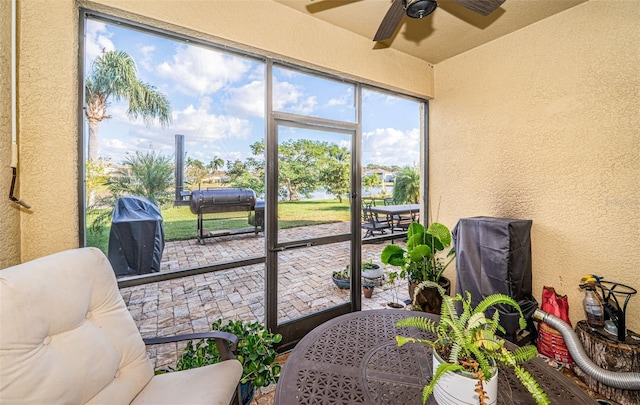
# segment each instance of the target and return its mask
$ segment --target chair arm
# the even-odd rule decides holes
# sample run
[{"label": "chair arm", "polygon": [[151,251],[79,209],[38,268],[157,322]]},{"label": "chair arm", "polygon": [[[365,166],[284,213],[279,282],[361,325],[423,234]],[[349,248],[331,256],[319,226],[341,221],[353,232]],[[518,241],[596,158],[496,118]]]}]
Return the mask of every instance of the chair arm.
[{"label": "chair arm", "polygon": [[233,334],[227,332],[217,331],[208,331],[210,332],[205,332],[165,337],[147,338],[143,338],[144,343],[147,345],[161,344],[196,339],[215,339],[216,345],[223,360],[236,359],[232,351],[235,350],[239,339]]}]

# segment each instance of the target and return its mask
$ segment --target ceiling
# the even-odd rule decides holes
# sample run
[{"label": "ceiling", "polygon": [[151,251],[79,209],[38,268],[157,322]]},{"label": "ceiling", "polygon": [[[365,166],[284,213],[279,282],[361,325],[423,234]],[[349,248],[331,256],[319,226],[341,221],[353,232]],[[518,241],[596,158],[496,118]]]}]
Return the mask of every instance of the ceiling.
[{"label": "ceiling", "polygon": [[[372,49],[392,48],[426,61],[435,64],[558,13],[588,0],[507,0],[502,6],[486,17],[475,13],[450,0],[438,0],[439,6],[432,14],[421,19],[415,19],[403,16],[399,27],[392,38],[377,43],[372,41]],[[277,2],[334,25],[365,37],[372,39],[393,0],[273,0]]]}]

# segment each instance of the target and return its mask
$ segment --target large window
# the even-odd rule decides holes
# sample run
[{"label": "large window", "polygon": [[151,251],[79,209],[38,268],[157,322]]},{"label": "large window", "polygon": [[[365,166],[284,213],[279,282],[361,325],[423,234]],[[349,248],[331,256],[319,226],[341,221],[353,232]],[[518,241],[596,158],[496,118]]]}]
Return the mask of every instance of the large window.
[{"label": "large window", "polygon": [[[98,247],[108,254],[136,243],[154,243],[163,240],[159,261],[142,270],[125,268],[119,276],[151,276],[158,273],[208,268],[212,269],[254,265],[264,262],[265,252],[264,218],[266,197],[265,180],[266,142],[269,137],[267,119],[273,111],[314,119],[348,123],[358,127],[359,148],[351,149],[351,137],[313,139],[308,154],[320,153],[314,164],[334,170],[330,177],[325,173],[309,180],[295,197],[283,186],[278,188],[278,201],[289,200],[278,208],[278,227],[301,227],[326,223],[350,223],[350,160],[353,153],[359,154],[363,198],[393,198],[394,178],[401,170],[414,170],[420,179],[420,138],[424,131],[421,119],[424,102],[333,76],[229,49],[91,13],[84,21],[84,154],[84,227],[82,235],[86,245]],[[163,234],[146,228],[138,233],[135,228],[142,226],[130,211],[140,207],[117,203],[132,196],[150,201],[160,214]],[[303,135],[291,135],[290,139],[281,139],[281,157],[293,152]],[[224,200],[242,199],[248,189],[251,201],[228,209],[222,207]],[[156,222],[157,212],[144,207],[143,221]],[[413,202],[414,196],[404,196],[401,200]],[[283,161],[280,169],[290,167]]]}]

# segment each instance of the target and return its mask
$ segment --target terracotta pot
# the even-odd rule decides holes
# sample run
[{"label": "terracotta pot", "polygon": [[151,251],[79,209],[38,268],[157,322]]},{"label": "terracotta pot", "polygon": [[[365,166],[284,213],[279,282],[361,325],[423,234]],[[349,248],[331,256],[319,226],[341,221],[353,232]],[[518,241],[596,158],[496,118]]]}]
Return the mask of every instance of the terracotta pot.
[{"label": "terracotta pot", "polygon": [[[425,312],[436,314],[440,314],[440,311],[442,303],[442,299],[436,287],[428,287],[421,290],[418,295],[414,304],[420,307]],[[439,284],[445,291],[447,295],[450,295],[450,289],[451,285],[450,280],[445,277],[440,277]],[[409,285],[409,295],[411,300],[413,301],[414,294],[417,283],[410,282]]]},{"label": "terracotta pot", "polygon": [[363,287],[363,294],[365,298],[371,298],[374,290],[374,287],[366,288],[368,287]]}]

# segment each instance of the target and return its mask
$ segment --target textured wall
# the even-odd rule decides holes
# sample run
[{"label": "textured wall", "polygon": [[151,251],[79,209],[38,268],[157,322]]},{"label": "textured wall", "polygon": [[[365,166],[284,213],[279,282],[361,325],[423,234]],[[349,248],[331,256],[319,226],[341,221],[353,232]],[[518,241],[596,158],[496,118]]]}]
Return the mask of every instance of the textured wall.
[{"label": "textured wall", "polygon": [[[441,199],[440,220],[453,227],[459,218],[481,215],[532,219],[534,296],[540,301],[543,285],[554,286],[558,292],[569,296],[572,322],[584,319],[581,303],[582,294],[577,285],[583,273],[594,273],[639,289],[638,272],[640,260],[640,31],[640,1],[590,1],[436,66],[436,97],[430,106],[430,179],[432,204]],[[640,332],[640,295],[631,299],[627,318],[630,328]]]},{"label": "textured wall", "polygon": [[11,151],[11,79],[11,57],[11,0],[0,0],[0,168],[0,261],[0,269],[16,264],[20,261],[20,244],[19,207],[11,202],[7,197],[10,189],[12,171],[10,167]]},{"label": "textured wall", "polygon": [[32,205],[33,212],[21,214],[21,259],[25,261],[51,253],[78,246],[77,159],[78,130],[77,125],[77,60],[78,56],[77,10],[73,1],[30,0],[19,2],[19,124],[21,175],[21,197]]}]

